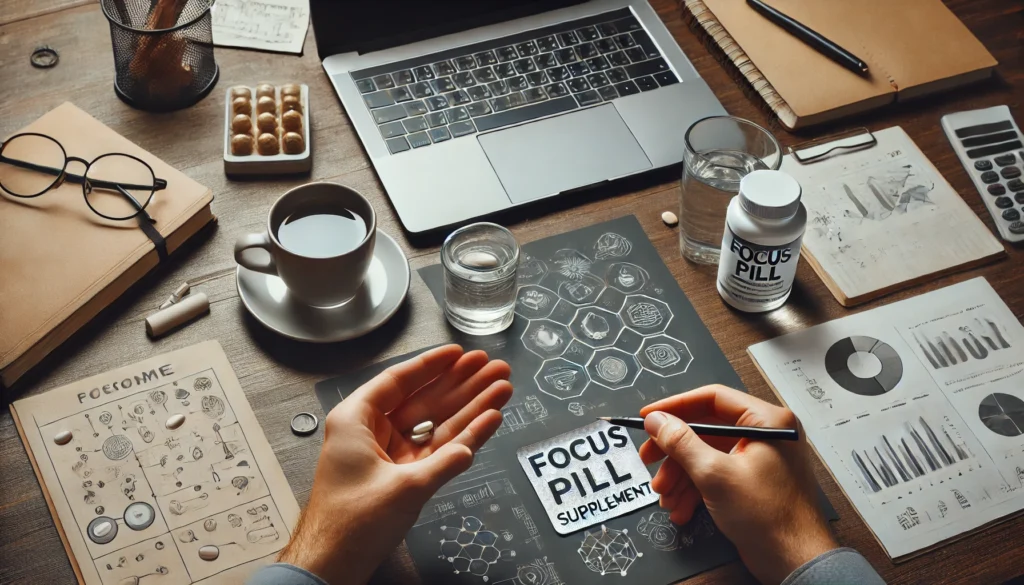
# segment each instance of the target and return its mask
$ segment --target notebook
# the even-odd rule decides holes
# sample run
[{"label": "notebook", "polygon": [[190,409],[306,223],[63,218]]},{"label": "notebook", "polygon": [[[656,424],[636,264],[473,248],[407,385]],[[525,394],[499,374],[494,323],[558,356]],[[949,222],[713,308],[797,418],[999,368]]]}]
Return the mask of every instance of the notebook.
[{"label": "notebook", "polygon": [[807,226],[802,244],[802,255],[842,305],[853,306],[881,296],[956,271],[969,269],[1005,256],[1004,247],[950,185],[902,128],[895,126],[871,134],[862,128],[834,141],[819,140],[805,148],[798,145],[783,160],[781,169],[796,178],[802,188],[802,201],[807,211]]},{"label": "notebook", "polygon": [[[114,222],[102,219],[88,208],[80,184],[68,182],[34,199],[19,199],[0,192],[0,388],[8,387],[160,262],[155,246],[134,220]],[[92,160],[105,153],[118,152],[138,156],[152,167],[156,177],[167,181],[167,189],[156,192],[146,210],[157,222],[153,225],[165,241],[170,254],[214,218],[210,210],[212,192],[118,134],[72,104],[64,103],[19,132],[38,132],[59,140],[69,156]],[[72,161],[67,172],[83,173],[81,165]]]},{"label": "notebook", "polygon": [[858,56],[868,64],[871,76],[863,77],[845,69],[750,8],[744,0],[682,0],[695,21],[754,88],[787,128],[793,129],[829,121],[931,93],[943,91],[989,77],[997,63],[983,45],[940,0],[772,0],[769,4]]}]

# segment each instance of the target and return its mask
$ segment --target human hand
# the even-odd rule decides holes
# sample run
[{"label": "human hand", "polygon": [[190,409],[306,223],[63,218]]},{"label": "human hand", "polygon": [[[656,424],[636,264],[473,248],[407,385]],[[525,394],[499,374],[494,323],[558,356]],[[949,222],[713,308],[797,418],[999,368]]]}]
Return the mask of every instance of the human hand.
[{"label": "human hand", "polygon": [[[428,351],[417,357],[389,368],[351,394],[327,414],[322,448],[309,501],[289,542],[278,559],[306,569],[333,585],[365,584],[376,568],[402,540],[424,505],[440,487],[471,466],[474,453],[491,437],[503,421],[499,411],[512,395],[509,366],[503,361],[491,361],[483,351],[464,352],[459,346],[449,345]],[[418,446],[409,439],[409,431],[418,423],[429,420],[435,422],[434,434],[427,443]]]},{"label": "human hand", "polygon": [[653,403],[641,410],[650,439],[640,447],[640,456],[646,465],[667,457],[651,482],[651,488],[661,495],[660,506],[670,511],[670,519],[677,524],[686,524],[702,501],[721,530],[736,546],[745,565],[758,580],[765,584],[779,584],[795,569],[824,552],[838,547],[818,509],[816,483],[810,466],[809,451],[805,442],[765,441],[719,437],[698,437],[681,418],[691,422],[744,426],[795,428],[798,421],[790,410],[767,403],[745,393],[718,384],[697,389]]}]

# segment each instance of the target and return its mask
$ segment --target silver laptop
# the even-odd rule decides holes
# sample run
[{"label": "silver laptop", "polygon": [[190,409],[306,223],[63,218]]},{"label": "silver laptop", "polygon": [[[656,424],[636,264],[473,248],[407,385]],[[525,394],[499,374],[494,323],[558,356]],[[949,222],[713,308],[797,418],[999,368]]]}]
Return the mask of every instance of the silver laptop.
[{"label": "silver laptop", "polygon": [[310,9],[322,63],[406,230],[421,233],[487,216],[508,209],[682,161],[685,130],[695,119],[726,113],[646,0],[515,0],[467,2],[355,2],[312,0]]}]

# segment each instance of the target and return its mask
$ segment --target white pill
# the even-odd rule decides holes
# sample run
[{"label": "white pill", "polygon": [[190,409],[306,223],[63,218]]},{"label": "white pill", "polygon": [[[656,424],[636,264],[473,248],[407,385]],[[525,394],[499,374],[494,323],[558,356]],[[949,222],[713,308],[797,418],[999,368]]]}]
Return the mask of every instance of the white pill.
[{"label": "white pill", "polygon": [[173,430],[178,428],[183,424],[185,420],[185,416],[181,413],[170,416],[165,423],[166,428]]},{"label": "white pill", "polygon": [[198,552],[198,556],[205,561],[211,561],[216,560],[219,556],[219,547],[212,545],[207,545],[200,548]]},{"label": "white pill", "polygon": [[54,442],[58,445],[64,445],[70,442],[73,436],[71,432],[66,430],[57,433],[54,437]]},{"label": "white pill", "polygon": [[495,255],[487,252],[479,251],[474,251],[463,255],[460,259],[460,263],[466,267],[483,269],[499,267],[499,260]]},{"label": "white pill", "polygon": [[434,425],[432,421],[425,421],[416,425],[412,430],[412,434],[422,434],[431,432],[434,428]]},{"label": "white pill", "polygon": [[662,213],[661,217],[664,223],[669,226],[674,226],[678,224],[678,220],[677,215],[670,211],[666,211]]},{"label": "white pill", "polygon": [[413,442],[421,445],[427,442],[430,438],[433,433],[429,433],[415,434],[410,437]]},{"label": "white pill", "polygon": [[111,530],[113,528],[111,523],[106,521],[95,524],[93,530],[93,534],[97,537],[101,538],[107,535]]}]

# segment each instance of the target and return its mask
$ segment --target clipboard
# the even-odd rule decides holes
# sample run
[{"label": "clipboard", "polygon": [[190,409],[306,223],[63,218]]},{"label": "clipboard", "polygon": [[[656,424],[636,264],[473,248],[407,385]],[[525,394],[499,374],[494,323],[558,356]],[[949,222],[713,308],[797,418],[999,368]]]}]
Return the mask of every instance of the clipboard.
[{"label": "clipboard", "polygon": [[794,159],[801,164],[809,164],[825,160],[832,157],[872,148],[878,144],[876,137],[865,127],[859,127],[847,131],[808,141],[787,148],[788,153],[792,155]]},{"label": "clipboard", "polygon": [[780,168],[801,183],[803,203],[807,211],[807,228],[800,248],[803,256],[842,306],[851,307],[943,275],[981,265],[1006,255],[1002,245],[903,130],[896,126],[875,132],[859,128],[789,147]]}]

